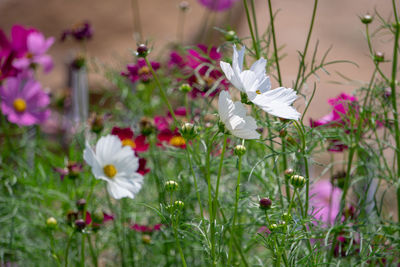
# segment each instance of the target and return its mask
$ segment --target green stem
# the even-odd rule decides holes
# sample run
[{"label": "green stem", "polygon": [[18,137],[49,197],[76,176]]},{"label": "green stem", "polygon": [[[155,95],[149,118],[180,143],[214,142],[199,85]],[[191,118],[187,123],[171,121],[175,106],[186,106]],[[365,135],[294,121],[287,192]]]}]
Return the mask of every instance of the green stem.
[{"label": "green stem", "polygon": [[186,261],[184,255],[183,251],[178,238],[178,234],[177,232],[176,225],[173,226],[173,227],[175,239],[178,250],[181,258],[182,264],[185,267],[187,267]]},{"label": "green stem", "polygon": [[75,232],[73,231],[70,235],[68,239],[66,248],[65,253],[65,265],[63,266],[68,267],[68,263],[69,249],[71,244],[72,238]]},{"label": "green stem", "polygon": [[278,49],[276,39],[275,29],[274,22],[274,18],[272,8],[271,0],[268,0],[269,10],[270,22],[272,35],[274,50],[274,56],[277,70],[278,78],[279,85],[282,86],[282,81],[280,69],[278,53]]},{"label": "green stem", "polygon": [[260,49],[260,43],[258,29],[257,18],[255,9],[255,5],[254,0],[251,0],[251,9],[253,20],[255,35],[255,36],[257,43],[258,49]]},{"label": "green stem", "polygon": [[176,125],[178,121],[175,114],[173,109],[172,108],[171,104],[170,104],[165,91],[163,87],[162,87],[157,75],[152,67],[151,63],[148,61],[147,57],[143,58],[145,59],[146,63],[152,74],[156,83],[156,84],[160,91],[161,96],[166,105],[174,120],[174,121]]},{"label": "green stem", "polygon": [[204,215],[202,206],[201,202],[200,193],[198,188],[196,175],[194,170],[190,154],[191,154],[191,151],[189,146],[186,147],[187,156],[189,164],[189,167],[191,171],[192,176],[193,176],[196,193],[197,198],[202,220],[204,223]]},{"label": "green stem", "polygon": [[86,266],[85,265],[85,235],[82,231],[81,236],[81,252],[80,254],[81,258],[80,263],[82,267]]},{"label": "green stem", "polygon": [[87,242],[88,242],[91,255],[93,264],[96,267],[98,267],[98,261],[97,256],[92,244],[90,236],[91,235],[87,235]]},{"label": "green stem", "polygon": [[399,180],[397,187],[397,193],[398,215],[398,221],[400,221],[400,134],[398,114],[397,104],[396,87],[397,62],[398,56],[398,45],[400,30],[400,24],[397,13],[396,4],[395,0],[392,1],[394,16],[396,23],[396,27],[394,43],[392,67],[391,84],[390,82],[391,90],[391,96],[393,112],[395,131],[396,150],[397,170],[397,176]]},{"label": "green stem", "polygon": [[257,41],[255,37],[252,24],[250,15],[249,10],[247,3],[247,0],[243,0],[244,8],[245,6],[246,15],[250,32],[252,38],[253,46],[254,50],[255,48],[256,58],[259,59],[260,57],[260,52],[258,46]]},{"label": "green stem", "polygon": [[317,6],[318,4],[318,0],[315,0],[314,3],[311,21],[309,29],[307,36],[305,47],[302,54],[301,55],[301,60],[300,62],[298,71],[296,81],[294,88],[295,90],[299,91],[298,84],[299,81],[302,74],[305,70],[305,59],[308,49],[309,43],[310,41],[313,28],[316,15]]},{"label": "green stem", "polygon": [[234,213],[232,225],[232,229],[230,238],[229,247],[228,262],[228,264],[229,266],[232,258],[232,249],[233,235],[235,235],[236,231],[235,232],[238,207],[239,198],[240,190],[241,169],[242,161],[242,156],[239,156],[238,161],[238,174],[236,188],[236,196],[235,200]]}]

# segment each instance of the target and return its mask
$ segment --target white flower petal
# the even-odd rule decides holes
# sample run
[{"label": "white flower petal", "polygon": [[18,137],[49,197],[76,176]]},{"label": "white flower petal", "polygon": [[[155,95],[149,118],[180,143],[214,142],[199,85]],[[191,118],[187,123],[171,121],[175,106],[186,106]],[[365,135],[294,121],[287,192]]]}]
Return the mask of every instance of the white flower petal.
[{"label": "white flower petal", "polygon": [[235,71],[237,71],[241,72],[243,68],[243,64],[245,51],[245,46],[242,46],[241,50],[239,52],[236,50],[236,46],[234,44],[233,49],[232,66]]},{"label": "white flower petal", "polygon": [[116,199],[120,199],[126,197],[133,199],[135,196],[140,190],[142,186],[143,182],[143,176],[137,173],[136,172],[134,176],[126,177],[123,175],[117,175],[114,179],[110,180],[108,184],[107,189],[111,196]]},{"label": "white flower petal", "polygon": [[233,102],[230,98],[230,96],[228,92],[224,91],[222,91],[219,96],[218,105],[218,110],[220,117],[221,121],[225,123],[229,118],[229,114],[233,112],[234,108],[234,106]]},{"label": "white flower petal", "polygon": [[254,72],[256,76],[260,77],[261,76],[265,76],[266,74],[266,66],[267,60],[263,58],[260,58],[260,59],[253,63],[253,64],[250,69],[250,70]]},{"label": "white flower petal", "polygon": [[106,178],[103,171],[102,164],[98,159],[96,156],[96,155],[88,143],[86,143],[86,147],[83,154],[83,157],[87,164],[92,167],[92,172],[96,179],[99,179],[106,180]]},{"label": "white flower petal", "polygon": [[96,145],[96,155],[100,162],[105,163],[105,162],[109,162],[111,158],[117,154],[121,149],[122,148],[122,144],[120,140],[117,136],[111,135],[106,135],[108,136],[101,137],[98,141]]}]

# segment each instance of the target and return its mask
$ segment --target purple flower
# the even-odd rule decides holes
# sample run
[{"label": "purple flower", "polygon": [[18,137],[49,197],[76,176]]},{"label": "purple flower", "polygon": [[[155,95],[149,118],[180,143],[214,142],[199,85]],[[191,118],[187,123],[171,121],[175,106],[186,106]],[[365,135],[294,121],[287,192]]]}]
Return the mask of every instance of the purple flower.
[{"label": "purple flower", "polygon": [[61,41],[65,41],[68,36],[72,36],[75,40],[79,41],[83,41],[91,39],[93,35],[93,30],[89,22],[85,21],[76,25],[70,29],[65,30],[62,34]]},{"label": "purple flower", "polygon": [[322,221],[326,225],[333,225],[337,216],[340,211],[340,203],[342,194],[342,190],[340,188],[332,186],[331,182],[325,180],[321,180],[313,185],[310,191],[310,204],[312,208],[310,212],[313,217],[318,220]]},{"label": "purple flower", "polygon": [[224,11],[232,7],[233,5],[237,0],[198,0],[198,2],[207,8],[213,11],[219,12]]},{"label": "purple flower", "polygon": [[24,57],[16,59],[13,63],[14,67],[21,70],[26,69],[37,64],[42,65],[46,73],[50,71],[53,67],[53,63],[52,59],[49,55],[45,55],[47,51],[54,42],[54,38],[52,37],[46,39],[42,33],[38,32],[33,32],[28,35],[27,40],[27,52]]},{"label": "purple flower", "polygon": [[28,50],[27,43],[27,39],[30,34],[35,32],[39,32],[37,30],[33,28],[27,29],[20,25],[14,25],[11,30],[11,40],[10,42],[4,33],[0,28],[0,45],[1,49],[0,54],[6,54],[13,53],[13,54],[16,58],[23,57],[26,53]]},{"label": "purple flower", "polygon": [[43,123],[50,115],[50,110],[46,107],[49,105],[50,99],[48,95],[43,91],[40,83],[36,81],[31,77],[24,75],[19,75],[16,77],[11,77],[5,80],[4,84],[0,87],[1,109],[4,115],[6,115],[8,120],[13,123],[17,124],[21,126],[26,126]]},{"label": "purple flower", "polygon": [[[152,78],[152,74],[150,69],[147,65],[145,59],[141,58],[139,58],[136,64],[128,64],[127,67],[128,72],[121,72],[121,75],[126,77],[129,78],[132,83],[134,83],[139,80],[143,82],[147,82]],[[151,65],[154,70],[155,71],[159,69],[160,67],[160,63],[156,62],[150,62]]]}]

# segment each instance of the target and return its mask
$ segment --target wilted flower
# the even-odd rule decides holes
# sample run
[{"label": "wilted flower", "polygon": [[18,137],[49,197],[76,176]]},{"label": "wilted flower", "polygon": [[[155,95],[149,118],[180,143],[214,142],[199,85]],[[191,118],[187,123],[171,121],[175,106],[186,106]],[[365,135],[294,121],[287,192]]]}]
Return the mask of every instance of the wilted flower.
[{"label": "wilted flower", "polygon": [[245,49],[244,45],[239,52],[236,50],[236,46],[233,46],[233,51],[232,66],[228,63],[221,61],[220,65],[228,80],[240,91],[247,94],[248,99],[266,112],[278,117],[288,119],[298,119],[301,115],[290,105],[295,101],[297,97],[296,93],[293,89],[281,87],[271,90],[270,78],[266,74],[266,60],[262,57],[254,63],[249,70],[243,70],[243,64]]},{"label": "wilted flower", "polygon": [[255,120],[250,116],[246,116],[246,109],[240,101],[234,102],[232,101],[229,93],[223,90],[220,94],[218,102],[218,111],[222,122],[227,130],[232,134],[237,137],[244,139],[258,139],[261,135],[256,131],[258,127]]},{"label": "wilted flower", "polygon": [[322,180],[312,185],[310,192],[310,197],[311,215],[316,219],[321,221],[327,225],[333,225],[340,210],[340,202],[342,194],[342,190],[340,188],[332,186],[331,182],[326,180]]},{"label": "wilted flower", "polygon": [[49,96],[42,89],[41,84],[30,77],[25,77],[21,74],[16,77],[9,77],[0,87],[1,109],[4,115],[6,115],[8,120],[13,123],[23,126],[28,126],[43,123],[50,115],[50,111],[47,107],[50,102]]},{"label": "wilted flower", "polygon": [[224,11],[232,7],[233,5],[237,0],[198,0],[198,2],[210,10],[213,11],[219,12]]},{"label": "wilted flower", "polygon": [[83,41],[91,39],[93,35],[93,30],[89,22],[85,21],[77,24],[70,29],[65,30],[62,34],[61,41],[65,41],[68,36],[74,37],[73,38],[77,41]]},{"label": "wilted flower", "polygon": [[[144,58],[138,58],[137,63],[135,64],[128,64],[127,67],[127,72],[121,72],[121,75],[126,77],[133,83],[134,83],[139,80],[143,82],[147,82],[151,80],[152,76],[152,74],[150,68],[148,67]],[[150,62],[151,65],[154,71],[158,70],[160,67],[160,63],[156,62]]]},{"label": "wilted flower", "polygon": [[100,138],[96,145],[96,149],[94,152],[87,142],[84,152],[84,159],[92,168],[92,172],[96,179],[100,179],[107,182],[107,188],[109,193],[113,198],[118,199],[126,197],[133,199],[140,190],[143,182],[143,176],[137,172],[139,167],[139,161],[131,147],[124,146],[117,136],[108,135]]}]

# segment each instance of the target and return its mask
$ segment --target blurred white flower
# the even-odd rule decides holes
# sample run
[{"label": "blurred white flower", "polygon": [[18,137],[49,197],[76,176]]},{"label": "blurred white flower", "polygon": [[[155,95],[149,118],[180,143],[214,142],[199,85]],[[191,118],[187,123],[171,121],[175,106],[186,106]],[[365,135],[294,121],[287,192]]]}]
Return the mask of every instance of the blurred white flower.
[{"label": "blurred white flower", "polygon": [[98,140],[95,151],[94,152],[87,142],[83,157],[85,161],[91,166],[93,175],[98,179],[107,181],[107,189],[112,198],[119,199],[126,197],[133,199],[140,190],[143,182],[143,176],[138,173],[139,161],[131,147],[123,146],[118,136],[108,135]]},{"label": "blurred white flower", "polygon": [[290,105],[295,101],[297,97],[296,93],[293,89],[280,87],[271,91],[271,85],[269,76],[266,75],[266,60],[262,57],[254,63],[249,70],[243,70],[243,64],[245,49],[244,45],[239,52],[236,50],[236,46],[233,46],[233,51],[232,66],[225,62],[221,61],[220,66],[228,80],[239,90],[247,94],[249,100],[271,115],[287,119],[293,119],[297,120],[301,115]]},{"label": "blurred white flower", "polygon": [[225,128],[233,135],[240,138],[245,139],[258,139],[261,135],[256,131],[257,125],[255,119],[250,116],[246,116],[246,109],[240,101],[234,102],[232,101],[229,93],[225,91],[222,91],[219,96],[218,105],[218,110],[221,120],[224,124]]}]

